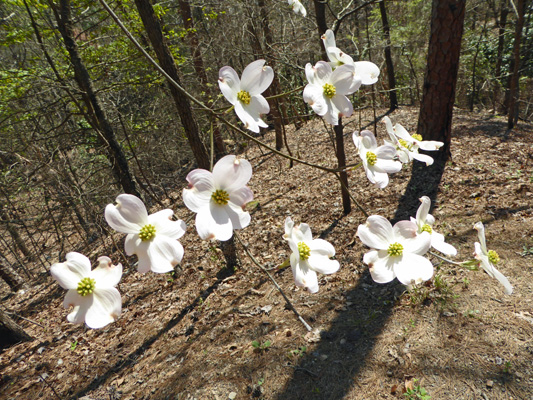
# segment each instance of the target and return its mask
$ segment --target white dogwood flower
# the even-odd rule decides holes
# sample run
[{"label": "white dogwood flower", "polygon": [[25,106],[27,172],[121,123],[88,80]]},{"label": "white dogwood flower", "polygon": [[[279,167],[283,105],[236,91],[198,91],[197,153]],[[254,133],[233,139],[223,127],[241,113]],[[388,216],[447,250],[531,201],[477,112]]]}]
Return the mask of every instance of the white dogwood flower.
[{"label": "white dogwood flower", "polygon": [[68,315],[66,320],[77,325],[85,322],[88,327],[94,329],[99,329],[114,321],[120,316],[122,304],[120,293],[115,287],[120,281],[122,274],[122,264],[113,265],[108,257],[103,256],[98,258],[99,266],[92,271],[90,260],[80,253],[72,252],[66,254],[66,261],[62,263],[56,263],[52,265],[50,271],[52,276],[59,284],[63,288],[68,290],[63,303],[65,309],[74,308]]},{"label": "white dogwood flower", "polygon": [[429,233],[425,232],[417,235],[417,225],[410,221],[400,221],[393,226],[386,218],[376,215],[368,217],[365,225],[359,225],[357,235],[364,244],[372,249],[364,255],[363,262],[368,265],[373,280],[378,283],[387,283],[396,278],[402,283],[409,286],[429,280],[433,275],[433,264],[423,256],[429,249],[431,245],[431,239]]},{"label": "white dogwood flower", "polygon": [[312,293],[316,293],[319,289],[317,273],[330,274],[337,272],[340,266],[339,261],[329,259],[335,255],[335,249],[330,243],[322,239],[313,239],[309,225],[304,223],[296,226],[289,216],[285,221],[285,231],[284,238],[288,243],[292,252],[290,258],[290,262],[296,286],[307,288]]},{"label": "white dogwood flower", "polygon": [[418,152],[420,149],[428,151],[435,151],[442,147],[444,143],[439,141],[423,141],[421,135],[417,134],[410,135],[408,131],[401,125],[397,123],[393,126],[389,117],[386,116],[382,119],[386,126],[387,131],[394,145],[396,145],[398,149],[398,155],[401,162],[408,163],[414,159],[426,163],[427,166],[432,165],[434,161],[432,157]]},{"label": "white dogwood flower", "polygon": [[270,110],[268,102],[261,94],[269,87],[273,80],[274,74],[272,68],[268,66],[264,66],[266,60],[256,60],[248,65],[243,71],[241,80],[233,68],[229,66],[222,67],[219,72],[219,86],[225,98],[234,106],[235,112],[246,128],[254,132],[258,133],[260,127],[269,127],[260,117],[261,114],[267,114]]},{"label": "white dogwood flower", "polygon": [[367,176],[370,182],[376,185],[380,188],[385,188],[389,182],[388,174],[399,172],[403,165],[398,161],[394,161],[397,152],[395,147],[389,143],[378,147],[376,138],[371,131],[365,130],[359,135],[357,131],[353,133],[353,140],[360,157]]},{"label": "white dogwood flower", "polygon": [[307,13],[307,12],[305,8],[302,3],[298,0],[288,0],[288,3],[292,8],[295,13],[299,13],[304,17],[306,17]]},{"label": "white dogwood flower", "polygon": [[[327,56],[330,61],[329,63],[333,69],[346,64],[354,66],[354,84],[357,85],[357,83],[364,85],[371,85],[377,82],[380,72],[379,67],[375,64],[369,61],[360,61],[354,62],[353,58],[338,48],[336,44],[334,32],[329,29],[321,36]],[[354,91],[358,89],[357,87]]]},{"label": "white dogwood flower", "polygon": [[431,204],[431,200],[426,196],[422,196],[420,199],[421,203],[416,214],[416,218],[411,217],[412,222],[416,223],[418,229],[417,233],[428,232],[431,236],[431,246],[443,254],[454,256],[458,253],[455,247],[445,242],[445,236],[435,231],[432,226],[435,222],[435,219],[429,212]]},{"label": "white dogwood flower", "polygon": [[218,161],[215,165],[212,172],[202,169],[196,169],[190,172],[186,178],[189,183],[188,188],[183,189],[183,201],[190,210],[196,213],[196,228],[199,235],[202,239],[217,239],[223,241],[229,240],[233,235],[233,229],[242,229],[249,225],[251,218],[243,209],[247,203],[253,200],[253,194],[250,188],[246,186],[252,175],[252,166],[246,159],[237,159],[235,155],[227,155]]},{"label": "white dogwood flower", "polygon": [[480,222],[477,222],[474,226],[478,233],[479,242],[475,242],[475,256],[480,262],[481,267],[483,268],[488,275],[497,280],[504,286],[505,293],[510,295],[513,291],[513,287],[505,276],[495,268],[495,265],[499,263],[500,258],[496,251],[492,250],[488,250],[486,245],[484,225]]},{"label": "white dogwood flower", "polygon": [[128,194],[121,194],[116,199],[117,205],[108,204],[105,209],[105,219],[112,228],[119,232],[127,234],[125,241],[125,250],[127,255],[135,254],[139,257],[138,272],[145,273],[151,270],[157,273],[165,273],[173,270],[174,266],[180,263],[183,257],[184,251],[183,247],[177,239],[181,238],[184,234],[186,229],[186,224],[182,220],[172,221],[173,211],[168,208],[149,215],[143,202],[135,196]]},{"label": "white dogwood flower", "polygon": [[305,69],[307,78],[309,83],[305,88],[303,94],[304,101],[310,105],[316,114],[323,117],[327,122],[333,125],[337,125],[339,116],[349,117],[353,112],[353,107],[350,101],[346,96],[353,93],[356,89],[352,91],[354,69],[353,65],[343,65],[337,68],[333,71],[330,65],[324,61],[318,61],[314,67],[308,62]]}]

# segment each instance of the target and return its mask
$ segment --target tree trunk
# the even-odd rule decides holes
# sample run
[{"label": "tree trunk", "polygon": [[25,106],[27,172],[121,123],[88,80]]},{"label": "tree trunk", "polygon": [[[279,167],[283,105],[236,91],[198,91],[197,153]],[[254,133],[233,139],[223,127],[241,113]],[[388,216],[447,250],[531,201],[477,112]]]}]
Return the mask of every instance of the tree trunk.
[{"label": "tree trunk", "polygon": [[10,223],[10,219],[11,219],[5,209],[5,205],[0,205],[0,219],[5,226],[7,230],[12,238],[16,246],[28,260],[33,260],[34,256],[31,252],[27,247],[25,242],[22,238],[17,229]]},{"label": "tree trunk", "polygon": [[24,289],[28,287],[28,285],[25,281],[12,266],[7,263],[0,262],[0,278],[4,280],[8,285],[14,293],[20,289]]},{"label": "tree trunk", "polygon": [[18,324],[17,325],[1,307],[0,310],[0,349],[7,347],[20,342],[29,341],[33,340]]},{"label": "tree trunk", "polygon": [[[346,165],[346,160],[344,144],[343,126],[341,117],[339,117],[338,125],[335,125],[334,127],[336,146],[336,154],[338,162],[338,168],[343,170]],[[341,194],[343,206],[343,211],[345,215],[349,214],[351,210],[351,201],[348,190],[348,182],[347,173],[344,169],[343,171],[339,173],[341,182]]]},{"label": "tree trunk", "polygon": [[[264,0],[258,0],[258,5],[260,10],[261,22],[264,34],[266,51],[265,52],[265,57],[269,65],[275,70],[275,60],[272,56],[273,49],[272,48],[274,42],[273,40],[272,33],[269,26],[268,11]],[[283,146],[283,132],[282,127],[283,123],[280,108],[280,101],[277,97],[271,100],[272,105],[271,109],[275,132],[275,146],[276,150],[281,150]],[[275,74],[271,85],[266,93],[266,96],[274,96],[280,94],[280,83],[277,74]]]},{"label": "tree trunk", "polygon": [[444,160],[450,155],[451,127],[461,44],[463,30],[466,0],[433,0],[430,37],[428,51],[428,58],[424,81],[424,86],[417,131],[425,140],[435,140],[445,142],[441,150],[444,154]]},{"label": "tree trunk", "polygon": [[509,12],[508,7],[508,0],[502,0],[500,12],[498,20],[498,40],[497,55],[495,69],[495,77],[496,81],[494,95],[494,110],[506,113],[506,110],[504,110],[502,105],[500,105],[500,101],[502,82],[501,76],[502,70],[502,63],[503,53],[505,42],[505,30],[507,18]]},{"label": "tree trunk", "polygon": [[136,196],[141,197],[138,191],[129,168],[127,160],[123,151],[118,142],[114,131],[106,116],[94,91],[89,73],[80,57],[74,37],[69,0],[59,0],[59,11],[56,5],[52,4],[55,17],[66,48],[69,54],[70,60],[74,70],[75,79],[82,93],[83,100],[87,109],[87,113],[90,117],[89,122],[98,133],[98,138],[100,142],[106,149],[108,153],[108,158],[115,176],[124,191],[125,192]]},{"label": "tree trunk", "polygon": [[[150,41],[161,66],[172,79],[181,85],[176,64],[164,37],[159,19],[155,15],[154,10],[149,0],[135,0],[135,3]],[[205,169],[209,170],[210,166],[210,160],[205,146],[200,136],[198,127],[189,99],[175,87],[173,85],[169,85],[170,90],[192,151],[199,167]]]},{"label": "tree trunk", "polygon": [[[208,98],[213,98],[213,91],[208,84],[209,83],[203,60],[198,37],[194,24],[194,21],[190,6],[189,0],[178,0],[179,8],[182,19],[187,32],[187,36],[189,40],[192,56],[194,69],[199,79],[203,89]],[[214,126],[213,136],[217,158],[219,158],[226,154],[224,142],[220,130],[217,125]]]},{"label": "tree trunk", "polygon": [[510,81],[508,117],[508,129],[512,129],[518,121],[518,116],[519,110],[518,106],[520,66],[520,45],[522,36],[522,32],[524,24],[525,4],[525,0],[517,0],[516,6],[517,8],[518,17],[516,25],[514,41],[513,56],[514,64]]},{"label": "tree trunk", "polygon": [[396,86],[394,68],[391,53],[390,31],[385,4],[385,0],[381,0],[379,3],[381,17],[382,21],[384,38],[385,38],[385,47],[384,52],[387,71],[389,91],[390,107],[389,111],[393,111],[398,108],[398,103],[396,89],[395,84]]},{"label": "tree trunk", "polygon": [[[319,39],[327,31],[328,27],[326,20],[325,12],[326,8],[326,2],[322,0],[314,0],[316,20]],[[322,51],[322,59],[327,60],[327,54],[323,44],[322,40],[320,40]]]}]

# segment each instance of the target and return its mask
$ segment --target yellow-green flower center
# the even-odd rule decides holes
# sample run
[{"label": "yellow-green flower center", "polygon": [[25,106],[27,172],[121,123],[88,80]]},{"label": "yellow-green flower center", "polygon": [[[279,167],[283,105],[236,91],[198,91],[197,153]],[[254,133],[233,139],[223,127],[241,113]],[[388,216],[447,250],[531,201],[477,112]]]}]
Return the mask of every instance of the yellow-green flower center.
[{"label": "yellow-green flower center", "polygon": [[249,93],[250,92],[242,91],[242,90],[237,93],[237,99],[241,102],[247,105],[249,105],[251,101],[251,97]]},{"label": "yellow-green flower center", "polygon": [[323,87],[323,92],[326,97],[331,98],[336,95],[336,89],[334,85],[327,83],[325,83]]},{"label": "yellow-green flower center", "polygon": [[422,227],[421,231],[423,232],[427,232],[431,234],[432,232],[432,227],[428,224],[424,224]]},{"label": "yellow-green flower center", "polygon": [[411,135],[414,140],[418,141],[422,141],[423,139],[421,135],[416,133]]},{"label": "yellow-green flower center", "polygon": [[306,260],[309,258],[310,254],[310,248],[303,242],[299,242],[298,245],[298,249],[300,257],[300,259],[305,260]]},{"label": "yellow-green flower center", "polygon": [[488,252],[488,256],[489,260],[492,264],[497,264],[500,262],[500,258],[497,252],[493,250],[489,250]]},{"label": "yellow-green flower center", "polygon": [[366,155],[367,163],[372,166],[376,164],[377,160],[377,157],[375,153],[371,152],[367,152]]},{"label": "yellow-green flower center", "polygon": [[229,195],[226,191],[219,189],[214,192],[213,192],[211,197],[216,204],[221,205],[227,205],[229,200]]},{"label": "yellow-green flower center", "polygon": [[85,277],[86,278],[82,278],[77,287],[77,292],[82,296],[86,296],[93,293],[93,292],[95,288],[95,281],[93,278]]},{"label": "yellow-green flower center", "polygon": [[139,236],[142,241],[148,241],[152,239],[155,237],[156,231],[154,226],[150,224],[147,224],[140,229]]},{"label": "yellow-green flower center", "polygon": [[405,140],[403,139],[399,139],[399,141],[400,145],[406,148],[409,148],[410,147],[409,143]]},{"label": "yellow-green flower center", "polygon": [[396,242],[397,243],[390,244],[390,245],[387,251],[390,257],[391,256],[401,256],[403,253],[403,247],[400,243]]}]

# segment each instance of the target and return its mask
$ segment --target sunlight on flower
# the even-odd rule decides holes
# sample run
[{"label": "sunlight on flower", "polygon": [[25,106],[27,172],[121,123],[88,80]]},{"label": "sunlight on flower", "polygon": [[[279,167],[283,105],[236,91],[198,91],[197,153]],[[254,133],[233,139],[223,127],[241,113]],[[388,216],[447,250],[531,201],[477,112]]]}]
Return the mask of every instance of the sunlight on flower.
[{"label": "sunlight on flower", "polygon": [[475,256],[480,262],[481,267],[483,268],[488,275],[497,280],[504,286],[505,293],[509,295],[513,293],[513,287],[505,276],[495,268],[494,264],[498,263],[500,259],[499,255],[493,250],[488,250],[486,245],[485,232],[484,226],[481,222],[477,222],[474,227],[478,232],[479,242],[475,242]]},{"label": "sunlight on flower", "polygon": [[362,242],[372,249],[363,256],[363,262],[368,265],[373,280],[378,283],[387,283],[396,278],[402,283],[409,286],[429,280],[433,275],[433,264],[423,256],[429,250],[431,243],[430,235],[426,232],[417,235],[417,225],[410,221],[400,221],[393,226],[385,217],[374,215],[368,218],[366,224],[360,225],[357,230],[357,235]]},{"label": "sunlight on flower", "polygon": [[63,288],[68,290],[62,305],[67,309],[73,307],[72,311],[68,314],[67,319],[70,323],[79,324],[85,322],[88,327],[94,329],[99,329],[116,320],[121,314],[122,303],[120,294],[115,287],[120,281],[122,274],[122,264],[113,265],[108,257],[103,256],[98,258],[99,266],[92,271],[90,260],[80,253],[72,252],[66,254],[66,261],[62,263],[56,263],[51,266],[50,271],[51,275],[59,284]]},{"label": "sunlight on flower", "polygon": [[251,219],[249,213],[244,211],[245,205],[253,199],[253,192],[246,186],[252,175],[252,166],[246,159],[237,159],[235,155],[227,155],[218,161],[215,165],[212,172],[202,169],[196,169],[190,172],[186,178],[189,183],[188,188],[183,189],[183,201],[190,210],[196,213],[196,228],[199,235],[203,240],[214,239],[224,241],[229,240],[233,235],[233,229],[242,229],[249,225]]},{"label": "sunlight on flower", "polygon": [[274,73],[271,67],[264,66],[266,60],[256,60],[248,65],[244,70],[240,79],[235,70],[229,66],[222,67],[219,72],[219,86],[225,98],[234,106],[235,112],[246,128],[254,132],[258,133],[261,127],[265,128],[269,126],[261,119],[261,114],[267,114],[270,110],[269,104],[261,94],[269,87],[272,82],[274,77]]},{"label": "sunlight on flower", "polygon": [[186,228],[185,224],[182,220],[175,221],[171,220],[174,214],[172,210],[167,209],[148,215],[146,208],[142,201],[135,196],[128,194],[121,194],[116,199],[117,205],[107,204],[105,211],[105,219],[112,228],[119,232],[127,234],[125,241],[125,250],[127,255],[135,254],[139,257],[138,272],[145,273],[151,271],[158,273],[163,273],[172,271],[176,265],[180,263],[184,254],[184,250],[178,239],[184,235]]},{"label": "sunlight on flower", "polygon": [[335,255],[335,249],[330,243],[322,239],[313,239],[311,231],[308,225],[304,223],[296,226],[289,216],[285,221],[285,231],[284,238],[288,243],[291,249],[292,253],[290,257],[290,262],[296,286],[307,288],[312,293],[316,293],[319,289],[317,273],[330,274],[337,272],[340,267],[339,261],[329,259]]},{"label": "sunlight on flower", "polygon": [[298,0],[288,0],[288,3],[292,8],[295,13],[299,13],[304,17],[306,17],[307,13],[307,12],[305,8],[302,3]]}]

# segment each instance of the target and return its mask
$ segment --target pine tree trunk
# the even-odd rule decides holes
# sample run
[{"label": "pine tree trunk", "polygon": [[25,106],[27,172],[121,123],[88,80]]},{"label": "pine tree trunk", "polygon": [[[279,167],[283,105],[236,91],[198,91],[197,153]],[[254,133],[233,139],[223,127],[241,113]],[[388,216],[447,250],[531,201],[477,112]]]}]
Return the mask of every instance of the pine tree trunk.
[{"label": "pine tree trunk", "polygon": [[[170,77],[176,82],[181,85],[176,64],[164,37],[159,19],[156,16],[153,8],[149,0],[135,0],[136,6],[152,46],[155,52],[161,66]],[[210,166],[210,160],[205,146],[200,136],[198,127],[189,99],[174,86],[169,84],[171,93],[177,108],[178,113],[191,149],[199,167],[205,169],[209,170]]]},{"label": "pine tree trunk", "polygon": [[519,110],[518,106],[520,66],[520,48],[523,28],[524,24],[525,4],[525,0],[517,0],[516,4],[518,16],[515,32],[513,54],[514,64],[510,81],[509,96],[508,121],[508,129],[512,129],[517,123]]},{"label": "pine tree trunk", "polygon": [[451,127],[461,44],[463,30],[466,0],[433,0],[430,37],[428,51],[428,58],[424,81],[424,86],[417,131],[426,140],[435,140],[445,142],[442,151],[445,155],[444,160],[450,155]]},{"label": "pine tree trunk", "polygon": [[385,38],[385,47],[384,49],[385,61],[387,69],[388,84],[390,104],[390,111],[393,111],[398,108],[398,102],[397,98],[395,76],[394,69],[394,65],[392,59],[391,53],[390,30],[385,3],[385,0],[381,0],[379,3],[381,17],[382,21],[384,38]]},{"label": "pine tree trunk", "polygon": [[76,41],[75,43],[71,15],[71,9],[69,0],[60,0],[58,8],[53,4],[53,9],[55,17],[72,65],[74,70],[75,79],[82,93],[82,97],[86,107],[87,114],[92,118],[88,121],[98,133],[98,137],[100,144],[106,148],[109,161],[114,174],[124,192],[140,197],[140,195],[130,171],[126,157],[117,139],[114,131],[106,116],[94,91],[91,79],[87,70],[78,52]]}]

